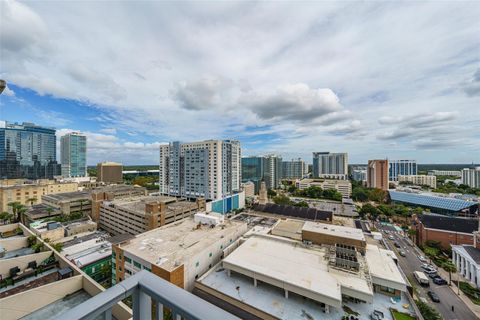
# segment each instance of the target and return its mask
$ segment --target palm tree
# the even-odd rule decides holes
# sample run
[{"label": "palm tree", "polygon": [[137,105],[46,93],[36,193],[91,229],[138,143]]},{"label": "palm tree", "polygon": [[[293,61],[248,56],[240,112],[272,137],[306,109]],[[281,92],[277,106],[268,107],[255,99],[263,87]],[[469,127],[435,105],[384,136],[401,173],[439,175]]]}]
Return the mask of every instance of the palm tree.
[{"label": "palm tree", "polygon": [[33,206],[33,202],[34,204],[37,200],[37,199],[36,197],[32,197],[26,200],[29,202],[30,202],[30,206]]},{"label": "palm tree", "polygon": [[8,219],[9,218],[7,218],[10,214],[7,212],[1,212],[0,215],[0,220],[1,220],[4,225],[5,223]]},{"label": "palm tree", "polygon": [[449,285],[451,285],[451,273],[454,272],[454,274],[457,270],[456,266],[449,260],[449,261],[443,264],[442,266],[445,271],[449,272]]},{"label": "palm tree", "polygon": [[14,217],[16,218],[17,216],[17,212],[18,208],[21,204],[18,202],[11,202],[6,205],[10,206],[12,208],[12,212]]},{"label": "palm tree", "polygon": [[20,204],[19,208],[17,208],[18,217],[22,224],[25,224],[25,218],[24,214],[27,210],[27,208],[25,206],[21,205]]},{"label": "palm tree", "polygon": [[48,214],[49,218],[51,214],[54,210],[52,207],[47,207],[45,210]]}]

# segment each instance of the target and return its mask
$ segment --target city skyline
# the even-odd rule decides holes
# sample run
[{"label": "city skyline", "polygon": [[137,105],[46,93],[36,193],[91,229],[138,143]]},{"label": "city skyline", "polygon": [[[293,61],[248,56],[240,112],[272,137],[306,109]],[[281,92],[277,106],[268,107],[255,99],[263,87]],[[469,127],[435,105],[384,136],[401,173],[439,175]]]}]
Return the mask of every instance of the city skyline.
[{"label": "city skyline", "polygon": [[[243,155],[281,154],[284,159],[302,158],[310,164],[312,151],[348,152],[350,163],[366,163],[370,159],[416,159],[418,163],[479,163],[480,134],[472,128],[480,127],[480,112],[478,105],[480,82],[476,15],[480,5],[473,3],[378,4],[374,3],[296,5],[260,3],[252,5],[239,3],[172,6],[164,3],[147,3],[138,9],[127,3],[92,3],[88,7],[73,3],[23,3],[5,0],[1,5],[2,70],[0,76],[8,82],[8,87],[0,97],[0,121],[28,122],[57,128],[57,137],[72,131],[82,131],[88,138],[88,165],[107,160],[131,164],[157,164],[160,143],[177,140],[234,139],[241,141]],[[87,26],[78,20],[92,21]]]}]

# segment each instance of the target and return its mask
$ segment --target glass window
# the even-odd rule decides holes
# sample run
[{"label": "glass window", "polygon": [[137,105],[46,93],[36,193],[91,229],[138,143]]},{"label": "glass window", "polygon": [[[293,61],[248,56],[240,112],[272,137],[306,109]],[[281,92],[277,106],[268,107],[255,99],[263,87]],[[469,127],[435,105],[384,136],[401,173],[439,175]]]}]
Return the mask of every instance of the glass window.
[{"label": "glass window", "polygon": [[127,257],[125,257],[125,262],[131,263],[131,259]]},{"label": "glass window", "polygon": [[199,267],[199,262],[196,262],[196,267]]},{"label": "glass window", "polygon": [[136,261],[133,261],[134,266],[141,269],[142,265]]}]

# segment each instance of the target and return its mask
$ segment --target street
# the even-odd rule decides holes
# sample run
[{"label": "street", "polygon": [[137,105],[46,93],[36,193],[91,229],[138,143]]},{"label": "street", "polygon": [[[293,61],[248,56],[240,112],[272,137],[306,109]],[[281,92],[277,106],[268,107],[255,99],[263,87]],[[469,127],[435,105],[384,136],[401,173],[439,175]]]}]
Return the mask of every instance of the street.
[{"label": "street", "polygon": [[[422,251],[415,246],[411,240],[402,236],[392,227],[379,225],[380,229],[389,231],[389,234],[382,233],[387,243],[397,256],[399,260],[399,264],[412,285],[416,288],[417,295],[426,299],[429,305],[434,307],[442,316],[445,320],[468,320],[477,318],[475,315],[448,285],[436,285],[430,280],[430,287],[424,287],[420,286],[413,276],[413,271],[423,271],[421,267],[422,263],[417,256]],[[427,294],[428,290],[436,293],[440,299],[440,303],[434,303]],[[399,254],[399,250],[405,251],[405,258]],[[401,246],[401,250],[395,247],[394,242],[396,242]],[[394,241],[388,238],[389,235],[393,235]],[[452,311],[452,304],[454,307],[454,311]],[[449,281],[448,276],[445,280]]]}]

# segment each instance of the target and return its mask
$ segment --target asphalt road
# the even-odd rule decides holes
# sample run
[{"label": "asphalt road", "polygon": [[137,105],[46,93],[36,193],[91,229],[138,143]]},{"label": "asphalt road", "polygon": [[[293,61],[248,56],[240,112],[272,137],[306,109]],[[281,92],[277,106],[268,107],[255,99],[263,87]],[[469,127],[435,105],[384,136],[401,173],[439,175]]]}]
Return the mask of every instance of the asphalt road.
[{"label": "asphalt road", "polygon": [[[432,306],[442,315],[445,320],[465,320],[478,319],[475,315],[448,285],[439,286],[430,281],[430,287],[421,287],[413,276],[413,271],[422,271],[421,266],[422,263],[418,258],[419,249],[413,246],[411,240],[403,237],[392,228],[387,226],[379,226],[380,229],[389,230],[394,237],[393,241],[387,238],[390,235],[382,234],[390,247],[390,249],[395,251],[398,258],[400,266],[412,284],[417,290],[419,296],[425,298],[431,306]],[[434,303],[426,293],[430,290],[434,292],[440,297],[440,303]],[[393,245],[395,241],[399,243],[402,248],[398,249]],[[398,250],[402,250],[406,253],[405,257],[400,256]],[[452,304],[454,307],[454,313],[452,310]]]}]

